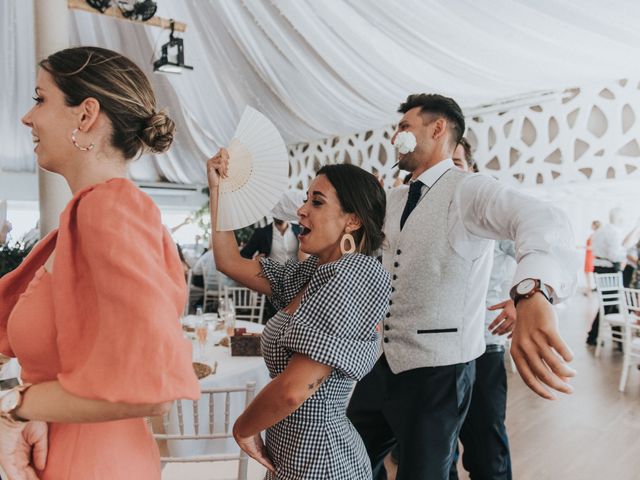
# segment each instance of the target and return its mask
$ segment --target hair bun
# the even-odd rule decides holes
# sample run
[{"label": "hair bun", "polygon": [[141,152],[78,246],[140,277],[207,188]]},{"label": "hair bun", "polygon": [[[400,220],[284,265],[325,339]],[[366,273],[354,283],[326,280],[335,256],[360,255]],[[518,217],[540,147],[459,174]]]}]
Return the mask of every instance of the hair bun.
[{"label": "hair bun", "polygon": [[173,141],[175,129],[175,122],[163,112],[155,112],[147,119],[146,124],[142,131],[141,138],[142,142],[146,145],[151,152],[158,153],[162,153],[168,150]]}]

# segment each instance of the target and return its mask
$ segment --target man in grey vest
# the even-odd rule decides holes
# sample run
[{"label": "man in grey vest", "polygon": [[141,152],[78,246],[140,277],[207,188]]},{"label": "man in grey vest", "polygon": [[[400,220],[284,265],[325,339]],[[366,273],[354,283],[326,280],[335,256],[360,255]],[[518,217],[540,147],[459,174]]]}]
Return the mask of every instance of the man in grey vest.
[{"label": "man in grey vest", "polygon": [[387,317],[382,326],[382,355],[372,371],[356,386],[347,414],[363,439],[372,463],[375,480],[386,478],[382,461],[397,441],[399,461],[397,480],[448,479],[456,441],[469,405],[474,375],[474,360],[485,351],[484,332],[485,301],[492,259],[492,239],[508,238],[515,241],[518,264],[511,293],[517,306],[518,323],[513,334],[512,354],[522,377],[529,387],[544,398],[555,398],[548,388],[565,393],[573,391],[567,381],[575,372],[566,365],[573,357],[558,333],[555,314],[551,305],[568,297],[575,287],[578,265],[569,222],[561,211],[485,176],[470,174],[455,169],[451,157],[465,130],[464,116],[454,100],[438,95],[410,95],[398,110],[404,114],[392,140],[399,150],[399,168],[412,172],[412,184],[392,190],[388,195],[385,231],[388,241],[383,254],[383,263],[392,275],[392,290]]}]

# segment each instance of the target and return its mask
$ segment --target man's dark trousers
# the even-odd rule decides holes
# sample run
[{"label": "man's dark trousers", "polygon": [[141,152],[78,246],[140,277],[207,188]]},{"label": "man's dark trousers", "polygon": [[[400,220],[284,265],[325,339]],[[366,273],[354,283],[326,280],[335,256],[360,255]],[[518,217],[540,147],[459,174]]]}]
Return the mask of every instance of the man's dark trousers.
[{"label": "man's dark trousers", "polygon": [[[471,403],[469,410],[460,432],[460,439],[463,446],[462,462],[465,469],[469,473],[472,480],[512,480],[509,444],[505,424],[505,420],[507,396],[507,385],[506,370],[504,364],[504,347],[497,345],[489,345],[487,351],[476,360],[476,380],[474,384]],[[452,464],[450,480],[458,480],[456,465]]]},{"label": "man's dark trousers", "polygon": [[399,462],[396,480],[447,480],[458,435],[469,406],[475,373],[475,362],[444,366],[420,368],[393,374],[384,355],[378,361],[371,372],[357,384],[346,414],[362,437],[372,464],[374,480],[386,480],[386,473],[383,463],[385,457],[397,442]]}]

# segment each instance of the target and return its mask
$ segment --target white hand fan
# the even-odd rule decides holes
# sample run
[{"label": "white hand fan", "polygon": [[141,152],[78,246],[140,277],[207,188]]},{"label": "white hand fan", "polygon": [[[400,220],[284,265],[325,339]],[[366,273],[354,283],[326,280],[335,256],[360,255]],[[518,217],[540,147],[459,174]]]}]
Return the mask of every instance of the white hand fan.
[{"label": "white hand fan", "polygon": [[288,173],[289,165],[287,148],[280,134],[267,117],[251,107],[246,107],[233,138],[227,147],[230,158],[229,162],[228,177],[220,181],[218,204],[217,231],[226,231],[238,229],[253,224],[268,214],[273,207],[277,203],[288,186]]}]

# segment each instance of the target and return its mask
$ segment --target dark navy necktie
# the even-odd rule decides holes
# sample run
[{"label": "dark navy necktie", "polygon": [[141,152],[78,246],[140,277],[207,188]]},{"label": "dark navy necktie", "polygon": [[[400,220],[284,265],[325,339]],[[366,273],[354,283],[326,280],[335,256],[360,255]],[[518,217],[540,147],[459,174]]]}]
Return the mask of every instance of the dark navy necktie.
[{"label": "dark navy necktie", "polygon": [[417,180],[410,184],[409,192],[407,200],[401,217],[400,224],[400,229],[402,229],[407,219],[413,210],[416,206],[421,196],[421,187],[424,185],[421,181]]}]

